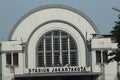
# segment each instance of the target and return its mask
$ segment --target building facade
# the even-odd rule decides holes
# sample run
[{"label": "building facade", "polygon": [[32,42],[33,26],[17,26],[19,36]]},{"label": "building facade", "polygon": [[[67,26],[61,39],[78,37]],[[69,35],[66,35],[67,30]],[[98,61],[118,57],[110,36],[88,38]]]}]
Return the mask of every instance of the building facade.
[{"label": "building facade", "polygon": [[61,5],[48,5],[46,6],[40,7],[33,10],[29,12],[19,19],[11,31],[11,32],[8,38],[8,41],[3,41],[2,44],[2,80],[13,80],[11,79],[18,80],[117,80],[117,69],[113,67],[117,67],[116,63],[114,62],[108,64],[107,62],[109,58],[107,54],[118,47],[116,43],[112,43],[110,38],[103,38],[99,35],[100,36],[95,36],[93,35],[100,34],[99,31],[95,25],[92,20],[83,13],[73,8],[67,6]]}]

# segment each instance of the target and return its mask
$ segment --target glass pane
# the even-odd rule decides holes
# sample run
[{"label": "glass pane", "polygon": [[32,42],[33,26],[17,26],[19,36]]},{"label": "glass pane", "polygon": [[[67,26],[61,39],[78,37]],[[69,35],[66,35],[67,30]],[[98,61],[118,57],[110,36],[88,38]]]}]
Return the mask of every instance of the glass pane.
[{"label": "glass pane", "polygon": [[6,63],[7,65],[11,65],[11,54],[10,53],[6,53]]},{"label": "glass pane", "polygon": [[46,38],[46,50],[51,50],[51,38]]},{"label": "glass pane", "polygon": [[71,52],[70,54],[70,58],[71,66],[76,66],[77,64],[77,56],[76,52]]},{"label": "glass pane", "polygon": [[108,62],[108,54],[107,56],[108,52],[109,51],[105,50],[103,52],[103,62],[106,63]]},{"label": "glass pane", "polygon": [[53,31],[53,35],[55,36],[59,36],[60,32],[59,34],[59,31]]},{"label": "glass pane", "polygon": [[52,53],[51,52],[47,52],[46,55],[46,66],[48,67],[52,66]]},{"label": "glass pane", "polygon": [[51,36],[51,32],[49,32],[45,35],[47,36]]},{"label": "glass pane", "polygon": [[101,51],[96,51],[96,63],[101,63]]},{"label": "glass pane", "polygon": [[60,53],[58,52],[54,52],[54,66],[59,66],[60,64]]},{"label": "glass pane", "polygon": [[53,42],[54,44],[54,50],[60,50],[59,39],[60,38],[54,38]]},{"label": "glass pane", "polygon": [[75,50],[76,49],[76,45],[73,39],[71,37],[70,40],[70,50]]},{"label": "glass pane", "polygon": [[13,65],[18,66],[18,53],[16,52],[17,53],[13,53]]},{"label": "glass pane", "polygon": [[39,42],[37,47],[37,51],[43,51],[44,47],[42,46],[44,46],[43,41],[43,37]]},{"label": "glass pane", "polygon": [[68,50],[68,42],[67,38],[62,38],[62,50]]},{"label": "glass pane", "polygon": [[62,58],[63,66],[64,66],[68,64],[68,52],[63,52],[62,54]]},{"label": "glass pane", "polygon": [[61,32],[61,36],[66,36],[68,35],[64,32]]},{"label": "glass pane", "polygon": [[37,61],[38,67],[43,67],[44,65],[44,57],[43,52],[38,52],[37,55],[38,53],[37,57]]}]

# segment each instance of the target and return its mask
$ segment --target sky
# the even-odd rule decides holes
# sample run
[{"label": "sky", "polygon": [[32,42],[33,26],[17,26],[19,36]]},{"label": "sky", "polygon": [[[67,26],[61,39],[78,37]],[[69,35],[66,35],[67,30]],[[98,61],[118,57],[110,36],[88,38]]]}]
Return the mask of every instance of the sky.
[{"label": "sky", "polygon": [[9,39],[8,38],[8,36],[13,27],[18,20],[25,14],[31,10],[44,5],[53,4],[61,4],[75,8],[81,11],[85,14],[95,23],[101,34],[110,34],[110,32],[114,26],[115,24],[115,22],[113,22],[118,20],[118,17],[117,17],[120,13],[112,9],[112,7],[116,7],[116,8],[120,9],[120,0],[0,0],[0,41],[5,40]]}]

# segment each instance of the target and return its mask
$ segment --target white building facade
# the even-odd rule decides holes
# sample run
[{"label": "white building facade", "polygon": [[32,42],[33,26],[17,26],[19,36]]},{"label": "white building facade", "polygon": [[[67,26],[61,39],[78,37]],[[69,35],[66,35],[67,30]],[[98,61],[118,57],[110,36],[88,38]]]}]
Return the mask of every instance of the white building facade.
[{"label": "white building facade", "polygon": [[13,80],[11,79],[18,80],[117,80],[117,66],[116,62],[113,62],[108,64],[107,62],[109,58],[107,54],[118,47],[116,43],[112,43],[110,38],[106,38],[96,37],[94,39],[92,34],[99,34],[99,32],[97,28],[91,19],[89,18],[83,13],[73,8],[67,6],[61,5],[48,5],[46,6],[40,7],[35,9],[31,11],[26,14],[20,19],[18,21],[13,28],[9,36],[8,41],[3,41],[2,44],[2,80]]}]

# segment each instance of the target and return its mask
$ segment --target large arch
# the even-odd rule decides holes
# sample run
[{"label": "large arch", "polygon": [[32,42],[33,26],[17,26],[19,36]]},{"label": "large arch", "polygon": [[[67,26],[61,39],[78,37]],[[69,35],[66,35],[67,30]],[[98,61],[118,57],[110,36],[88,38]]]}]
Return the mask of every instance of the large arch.
[{"label": "large arch", "polygon": [[19,26],[22,21],[23,23],[24,18],[25,19],[34,13],[35,13],[42,10],[46,9],[55,8],[59,8],[69,10],[83,17],[92,27],[95,31],[96,33],[100,33],[98,29],[92,20],[82,12],[81,11],[71,7],[59,4],[50,4],[52,5],[47,5],[40,7],[34,9],[30,11],[21,17],[16,23],[12,29],[8,37],[8,40],[11,40],[14,33]]},{"label": "large arch", "polygon": [[[80,11],[70,7],[63,5],[53,4],[55,5],[48,5],[40,7],[37,8],[32,10],[19,19],[11,31],[9,36],[8,37],[9,40],[16,40],[20,41],[21,40],[26,43],[27,43],[26,47],[26,51],[25,58],[26,67],[36,67],[36,60],[35,58],[36,54],[35,50],[38,41],[41,36],[45,33],[55,29],[61,30],[66,32],[72,35],[72,36],[76,41],[78,49],[78,52],[76,53],[79,53],[77,57],[78,57],[78,65],[86,66],[86,58],[87,50],[86,39],[90,40],[89,39],[93,36],[91,34],[99,33],[98,29],[97,28],[91,19],[85,15],[85,14]],[[33,57],[32,59],[31,61],[31,57]]]}]

